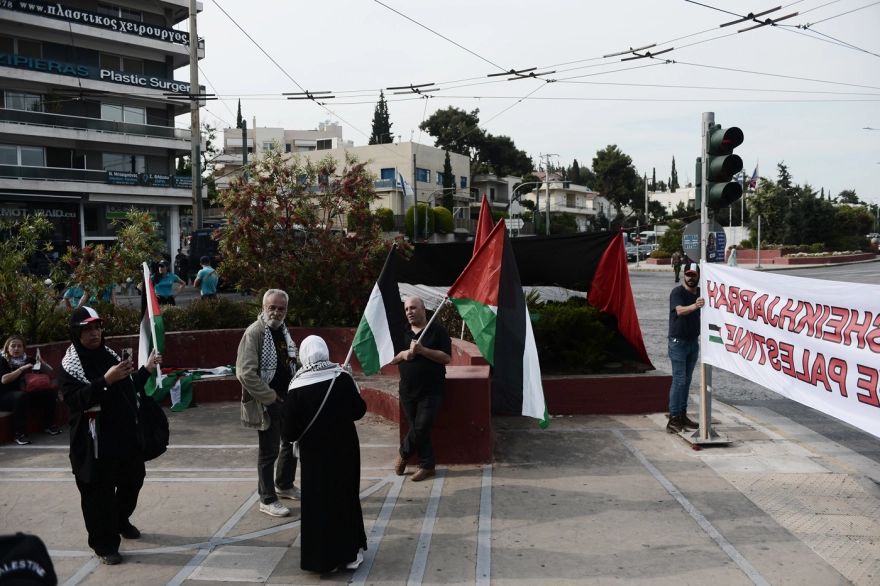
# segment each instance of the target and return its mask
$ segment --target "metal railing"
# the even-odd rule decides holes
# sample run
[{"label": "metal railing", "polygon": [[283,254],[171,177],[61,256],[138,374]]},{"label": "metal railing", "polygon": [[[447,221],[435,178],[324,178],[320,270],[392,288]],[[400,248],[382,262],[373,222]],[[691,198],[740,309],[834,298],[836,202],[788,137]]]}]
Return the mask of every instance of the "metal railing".
[{"label": "metal railing", "polygon": [[51,128],[86,130],[126,135],[137,135],[146,137],[169,138],[180,140],[189,141],[191,137],[190,131],[172,127],[144,124],[138,124],[112,121],[95,118],[0,108],[0,122],[6,122]]}]

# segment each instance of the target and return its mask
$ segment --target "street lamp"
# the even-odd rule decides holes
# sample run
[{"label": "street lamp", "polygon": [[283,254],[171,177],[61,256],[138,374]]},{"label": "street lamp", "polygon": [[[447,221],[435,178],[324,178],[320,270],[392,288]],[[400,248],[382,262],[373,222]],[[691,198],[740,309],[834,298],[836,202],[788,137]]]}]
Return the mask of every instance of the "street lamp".
[{"label": "street lamp", "polygon": [[[544,182],[538,181],[521,183],[515,186],[511,193],[505,210],[509,211],[512,203],[517,200],[516,193],[520,188],[531,185],[540,185]],[[535,223],[536,235],[537,233],[537,219],[540,214],[540,209],[539,205],[540,201],[540,192],[536,190],[536,202],[535,211],[533,215],[533,220]],[[523,196],[520,193],[520,198]]]}]

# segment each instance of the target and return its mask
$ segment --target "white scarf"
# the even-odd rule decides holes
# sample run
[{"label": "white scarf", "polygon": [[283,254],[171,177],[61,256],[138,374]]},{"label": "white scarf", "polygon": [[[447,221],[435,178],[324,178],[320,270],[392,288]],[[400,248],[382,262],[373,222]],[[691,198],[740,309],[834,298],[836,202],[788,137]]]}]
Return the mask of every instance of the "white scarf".
[{"label": "white scarf", "polygon": [[324,340],[318,336],[310,335],[303,340],[300,352],[300,359],[303,366],[295,375],[289,386],[289,390],[310,385],[332,379],[345,371],[340,365],[329,361],[329,350]]}]

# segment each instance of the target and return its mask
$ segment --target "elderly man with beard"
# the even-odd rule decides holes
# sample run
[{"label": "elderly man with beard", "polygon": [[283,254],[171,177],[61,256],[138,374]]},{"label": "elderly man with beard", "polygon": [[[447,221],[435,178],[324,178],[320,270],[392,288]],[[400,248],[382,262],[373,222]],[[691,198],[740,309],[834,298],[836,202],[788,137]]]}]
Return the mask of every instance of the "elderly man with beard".
[{"label": "elderly man with beard", "polygon": [[697,429],[699,425],[687,417],[686,411],[693,372],[699,355],[700,311],[706,301],[700,296],[699,285],[699,265],[691,263],[685,266],[684,283],[676,287],[670,293],[669,304],[668,352],[672,368],[672,380],[669,399],[669,420],[666,428],[669,433],[679,433],[687,429]]},{"label": "elderly man with beard", "polygon": [[81,506],[88,535],[88,543],[104,564],[115,565],[122,561],[119,551],[120,535],[128,539],[139,539],[140,531],[128,520],[136,507],[139,493],[145,477],[145,467],[137,430],[137,396],[161,360],[161,355],[153,351],[144,366],[137,370],[129,358],[122,359],[104,343],[103,321],[93,308],[81,305],[70,315],[70,335],[72,343],[64,355],[59,380],[65,403],[70,408],[70,460],[81,497]]},{"label": "elderly man with beard", "polygon": [[296,347],[284,322],[288,306],[288,295],[284,290],[270,289],[263,295],[262,311],[255,322],[246,329],[239,345],[236,364],[236,375],[242,386],[242,422],[244,426],[258,430],[258,491],[260,498],[260,511],[270,516],[284,517],[290,514],[290,509],[279,502],[279,498],[298,499],[300,494],[294,483],[297,462],[290,441],[282,441],[283,417],[283,404],[287,397],[288,387],[295,373]]}]

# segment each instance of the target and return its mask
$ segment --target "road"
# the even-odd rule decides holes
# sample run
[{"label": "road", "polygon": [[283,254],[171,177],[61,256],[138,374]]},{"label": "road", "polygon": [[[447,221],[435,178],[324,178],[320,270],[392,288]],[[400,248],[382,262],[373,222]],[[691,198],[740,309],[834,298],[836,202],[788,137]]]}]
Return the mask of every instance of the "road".
[{"label": "road", "polygon": [[[757,406],[769,409],[787,417],[875,461],[880,463],[880,443],[877,439],[842,422],[783,397],[757,384],[717,368],[713,372],[714,392],[717,399],[730,405]],[[668,272],[647,272],[631,271],[630,275],[641,328],[648,353],[657,368],[667,372],[672,371],[667,354],[668,295],[674,284],[672,274]],[[880,284],[880,262],[786,270],[782,274],[813,279],[822,279],[857,283]],[[692,393],[698,393],[698,383],[695,379]]]}]

